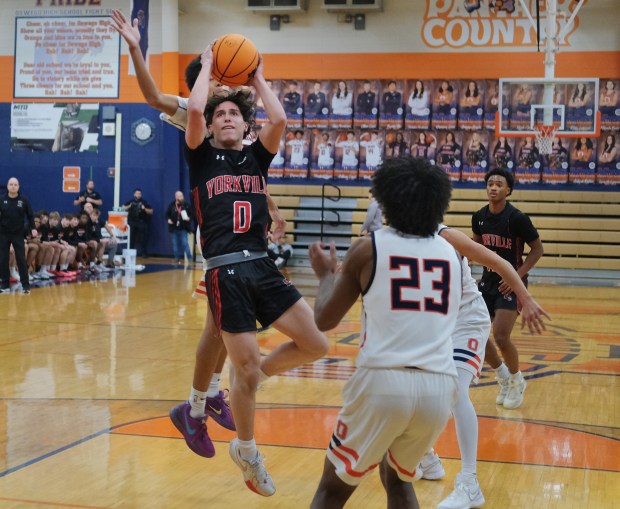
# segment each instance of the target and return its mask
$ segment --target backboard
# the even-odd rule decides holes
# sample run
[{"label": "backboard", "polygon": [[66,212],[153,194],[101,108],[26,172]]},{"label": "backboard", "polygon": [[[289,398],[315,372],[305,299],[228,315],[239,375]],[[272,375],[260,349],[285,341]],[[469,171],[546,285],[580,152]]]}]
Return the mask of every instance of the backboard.
[{"label": "backboard", "polygon": [[499,80],[498,101],[498,111],[496,117],[496,136],[514,136],[518,137],[535,136],[542,126],[554,126],[556,137],[597,137],[600,133],[599,92],[599,78],[507,78]]}]

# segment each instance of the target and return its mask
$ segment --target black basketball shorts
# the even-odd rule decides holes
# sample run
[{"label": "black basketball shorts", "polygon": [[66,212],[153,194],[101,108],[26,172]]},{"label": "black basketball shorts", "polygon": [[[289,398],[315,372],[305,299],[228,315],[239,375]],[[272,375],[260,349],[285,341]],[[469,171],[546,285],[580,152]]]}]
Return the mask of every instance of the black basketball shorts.
[{"label": "black basketball shorts", "polygon": [[301,298],[301,294],[289,280],[284,277],[269,257],[218,267],[206,272],[206,284],[208,301],[218,329],[232,333],[239,333],[257,330],[256,320],[264,327],[270,325]]},{"label": "black basketball shorts", "polygon": [[[491,318],[494,318],[496,310],[501,309],[520,311],[521,307],[516,295],[513,293],[505,297],[499,290],[499,280],[495,281],[483,280],[477,285],[484,299]],[[523,282],[527,286],[527,280]]]}]

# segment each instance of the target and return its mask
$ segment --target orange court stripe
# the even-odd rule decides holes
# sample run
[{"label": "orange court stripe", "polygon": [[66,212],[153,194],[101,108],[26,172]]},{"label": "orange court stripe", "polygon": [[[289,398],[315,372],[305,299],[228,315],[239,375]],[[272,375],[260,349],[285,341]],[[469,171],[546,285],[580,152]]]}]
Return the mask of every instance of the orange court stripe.
[{"label": "orange court stripe", "polygon": [[598,359],[579,364],[571,364],[571,371],[600,373],[620,373],[620,364],[617,359]]},{"label": "orange court stripe", "polygon": [[[479,417],[479,433],[478,460],[485,461],[615,471],[620,471],[620,442],[611,438],[559,427],[552,425],[484,417]],[[321,449],[327,449],[339,409],[318,407],[288,407],[284,408],[256,409],[255,434],[257,442],[264,445]],[[111,433],[177,438],[182,437],[167,416],[124,425],[114,429]],[[434,449],[444,458],[460,458],[454,425],[451,419]],[[214,441],[229,441],[236,436],[233,432],[226,430],[211,421],[207,421],[209,434]]]}]

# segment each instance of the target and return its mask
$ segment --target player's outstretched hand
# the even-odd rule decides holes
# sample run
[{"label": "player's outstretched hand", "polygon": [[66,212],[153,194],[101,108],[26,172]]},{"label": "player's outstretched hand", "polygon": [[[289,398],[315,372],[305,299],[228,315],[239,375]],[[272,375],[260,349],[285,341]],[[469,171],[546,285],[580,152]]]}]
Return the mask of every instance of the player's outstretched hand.
[{"label": "player's outstretched hand", "polygon": [[203,67],[207,64],[210,68],[212,68],[213,58],[213,47],[217,41],[217,39],[213,39],[205,49],[201,55],[201,63]]},{"label": "player's outstretched hand", "polygon": [[324,251],[325,248],[325,244],[321,242],[315,242],[309,246],[309,256],[312,267],[316,275],[320,278],[322,278],[331,273],[337,272],[338,262],[335,245],[334,241],[330,243],[330,249],[329,254]]},{"label": "player's outstretched hand", "polygon": [[543,318],[544,317],[550,320],[552,319],[539,304],[532,298],[525,302],[521,311],[521,319],[522,317],[521,329],[525,329],[526,324],[532,334],[538,333],[539,334],[543,332],[546,328]]},{"label": "player's outstretched hand", "polygon": [[257,80],[263,80],[264,82],[264,78],[263,69],[264,71],[263,60],[262,56],[259,52],[259,58],[257,67],[252,76],[252,78],[248,81],[247,85],[248,85],[252,86],[255,82]]},{"label": "player's outstretched hand", "polygon": [[137,18],[133,20],[133,25],[128,21],[120,10],[114,9],[113,8],[111,16],[113,21],[109,25],[120,34],[127,43],[130,48],[134,47],[138,47],[141,39],[140,33],[138,27],[138,20]]}]

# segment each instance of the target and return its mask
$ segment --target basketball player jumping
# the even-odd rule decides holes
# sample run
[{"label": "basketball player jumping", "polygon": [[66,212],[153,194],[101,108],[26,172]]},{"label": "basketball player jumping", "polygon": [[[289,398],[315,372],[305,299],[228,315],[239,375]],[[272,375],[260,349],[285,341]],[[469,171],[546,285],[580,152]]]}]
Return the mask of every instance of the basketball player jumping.
[{"label": "basketball player jumping", "polygon": [[[210,45],[201,56],[201,69],[188,100],[185,156],[189,167],[190,182],[200,226],[203,255],[207,261],[207,293],[211,310],[235,371],[231,392],[231,404],[238,436],[230,444],[230,455],[242,471],[247,487],[259,494],[269,497],[275,493],[274,483],[264,467],[254,439],[255,392],[260,381],[321,357],[328,351],[327,339],[316,327],[311,309],[293,285],[283,277],[267,254],[266,236],[269,217],[265,188],[269,166],[279,146],[286,124],[286,115],[282,106],[265,81],[261,60],[251,83],[263,101],[268,120],[251,146],[244,146],[243,141],[251,127],[253,105],[247,92],[238,90],[209,96],[210,79],[213,62],[213,53]],[[270,325],[292,338],[271,351],[262,362],[256,338],[256,319],[264,326]],[[190,427],[187,403],[171,410],[171,417],[177,426]]]},{"label": "basketball player jumping", "polygon": [[[209,308],[206,319],[196,351],[196,360],[192,388],[189,402],[191,406],[190,417],[200,421],[205,417],[205,413],[226,429],[236,430],[224,391],[220,390],[221,375],[227,354]],[[136,21],[131,25],[120,11],[113,9],[111,26],[126,40],[136,72],[136,76],[142,93],[149,105],[161,111],[163,119],[184,132],[187,124],[187,99],[177,96],[160,92],[148,71],[139,46],[140,36]],[[204,427],[198,434],[184,434],[188,446],[199,455],[210,457],[216,452]],[[280,214],[276,204],[267,193],[269,212],[273,222],[272,238],[279,238],[285,231],[286,223]],[[188,88],[192,89],[201,67],[199,57],[188,64],[185,75]],[[205,295],[204,275],[196,294]]]}]

